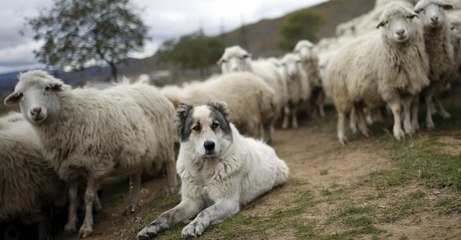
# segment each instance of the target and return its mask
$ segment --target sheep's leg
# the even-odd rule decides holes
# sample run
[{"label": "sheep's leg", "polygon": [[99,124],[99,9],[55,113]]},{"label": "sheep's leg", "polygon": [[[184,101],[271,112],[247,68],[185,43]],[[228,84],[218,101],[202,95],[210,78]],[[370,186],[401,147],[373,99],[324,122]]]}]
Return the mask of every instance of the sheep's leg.
[{"label": "sheep's leg", "polygon": [[374,122],[372,116],[372,111],[370,109],[366,108],[364,108],[364,113],[366,116],[366,122],[368,125],[372,125]]},{"label": "sheep's leg", "polygon": [[324,94],[323,90],[320,90],[319,96],[318,97],[317,102],[319,109],[320,116],[323,117],[325,116],[324,107],[325,98],[325,94]]},{"label": "sheep's leg", "polygon": [[[93,207],[95,211],[99,211],[101,208],[102,210],[102,208],[99,196],[98,197],[97,191],[94,198]],[[99,189],[99,188],[100,187],[96,188]]]},{"label": "sheep's leg", "polygon": [[239,205],[238,201],[227,199],[218,201],[213,205],[199,213],[195,219],[185,227],[183,228],[182,233],[182,238],[196,237],[200,236],[208,226],[221,222],[227,218],[231,216],[236,214],[239,210]]},{"label": "sheep's leg", "polygon": [[394,125],[393,129],[394,137],[399,140],[403,138],[404,137],[404,133],[401,127],[401,103],[400,99],[395,99],[395,100],[388,102],[388,104],[392,111],[394,118]]},{"label": "sheep's leg", "polygon": [[176,224],[187,220],[193,217],[203,209],[204,203],[198,199],[194,199],[183,197],[182,201],[175,207],[161,214],[158,218],[148,225],[137,234],[137,240],[147,240],[155,236],[159,233],[171,227]]},{"label": "sheep's leg", "polygon": [[419,95],[417,95],[413,97],[412,102],[412,127],[414,131],[414,132],[419,131],[418,111],[419,109]]},{"label": "sheep's leg", "polygon": [[267,122],[263,124],[263,128],[265,132],[266,142],[270,144],[272,141],[273,134],[274,130],[275,118],[274,121],[267,121]]},{"label": "sheep's leg", "polygon": [[404,98],[402,101],[404,113],[404,118],[403,116],[404,121],[404,123],[403,121],[405,133],[411,135],[415,133],[411,122],[411,113],[412,97],[407,97],[409,98]]},{"label": "sheep's leg", "polygon": [[167,160],[166,161],[167,176],[168,186],[168,194],[174,194],[177,189],[178,185],[178,180],[176,170],[176,166],[174,150],[172,148],[171,150]]},{"label": "sheep's leg", "polygon": [[432,118],[433,112],[433,91],[430,87],[425,96],[426,109],[427,113],[426,114],[426,127],[429,129],[434,129],[435,127],[435,125]]},{"label": "sheep's leg", "polygon": [[291,113],[290,112],[290,108],[287,106],[285,106],[284,109],[284,113],[282,127],[284,129],[288,128],[289,122],[289,118]]},{"label": "sheep's leg", "polygon": [[75,232],[77,229],[76,225],[77,223],[77,216],[76,212],[77,210],[77,206],[78,182],[74,181],[71,181],[68,185],[69,188],[68,191],[69,204],[68,209],[68,219],[66,224],[64,230],[68,232]]},{"label": "sheep's leg", "polygon": [[134,213],[138,204],[140,200],[141,177],[141,176],[141,170],[139,170],[139,171],[129,176],[129,204],[127,209],[125,209],[125,214],[127,214]]},{"label": "sheep's leg", "polygon": [[440,111],[439,112],[440,116],[444,119],[448,119],[452,117],[451,116],[445,109],[442,103],[439,98],[434,98],[435,101]]},{"label": "sheep's leg", "polygon": [[45,240],[49,239],[48,232],[49,234],[49,219],[48,217],[42,221],[41,220],[38,224],[38,239],[41,240]]},{"label": "sheep's leg", "polygon": [[292,119],[292,127],[294,128],[298,128],[298,113],[300,106],[299,102],[298,104],[295,104],[292,109],[291,115]]},{"label": "sheep's leg", "polygon": [[337,132],[338,138],[340,142],[342,145],[346,145],[347,143],[347,139],[345,133],[345,119],[346,115],[345,112],[339,111],[338,112],[338,119]]},{"label": "sheep's leg", "polygon": [[90,236],[93,231],[93,203],[94,199],[97,189],[97,185],[95,179],[89,177],[84,197],[85,211],[85,217],[82,225],[79,231],[79,237],[83,237],[84,238]]},{"label": "sheep's leg", "polygon": [[360,131],[365,137],[369,137],[369,132],[367,127],[366,118],[364,112],[359,109],[357,112],[358,116],[358,126]]},{"label": "sheep's leg", "polygon": [[353,106],[350,113],[349,118],[349,120],[350,128],[355,135],[357,132],[357,110],[355,106]]}]

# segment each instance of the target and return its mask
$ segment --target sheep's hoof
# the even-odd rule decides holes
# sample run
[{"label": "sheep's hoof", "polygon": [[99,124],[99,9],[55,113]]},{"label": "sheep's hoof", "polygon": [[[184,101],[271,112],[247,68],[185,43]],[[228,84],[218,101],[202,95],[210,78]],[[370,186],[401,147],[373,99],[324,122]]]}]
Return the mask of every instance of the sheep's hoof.
[{"label": "sheep's hoof", "polygon": [[344,146],[346,146],[348,143],[348,141],[346,137],[341,137],[343,138],[339,138],[340,143]]},{"label": "sheep's hoof", "polygon": [[427,124],[427,128],[428,130],[432,130],[435,129],[435,124],[432,122],[428,122]]},{"label": "sheep's hoof", "polygon": [[401,140],[404,136],[405,135],[403,131],[401,130],[396,131],[394,132],[394,136],[397,140]]},{"label": "sheep's hoof", "polygon": [[64,231],[72,233],[77,231],[76,225],[74,224],[69,224],[69,223],[65,225],[64,230]]},{"label": "sheep's hoof", "polygon": [[131,206],[127,207],[124,211],[124,215],[128,215],[133,214],[136,212],[136,207],[134,206]]},{"label": "sheep's hoof", "polygon": [[451,117],[451,115],[447,112],[441,112],[440,114],[443,119],[450,119]]},{"label": "sheep's hoof", "polygon": [[91,235],[93,231],[91,226],[87,226],[83,225],[82,226],[80,229],[78,237],[79,236],[81,238],[85,238]]}]

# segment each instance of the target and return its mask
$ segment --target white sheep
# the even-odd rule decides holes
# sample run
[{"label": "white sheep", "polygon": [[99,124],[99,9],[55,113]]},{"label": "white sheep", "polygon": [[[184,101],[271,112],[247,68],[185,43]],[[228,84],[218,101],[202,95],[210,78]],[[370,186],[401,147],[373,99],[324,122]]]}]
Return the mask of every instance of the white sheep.
[{"label": "white sheep", "polygon": [[425,52],[422,25],[414,11],[400,3],[393,3],[386,6],[378,25],[381,31],[376,31],[352,41],[339,50],[331,59],[326,72],[334,103],[338,112],[338,139],[344,145],[347,141],[344,126],[346,112],[357,110],[359,129],[364,135],[368,135],[363,108],[374,109],[386,103],[392,111],[394,118],[393,134],[398,140],[404,136],[401,126],[401,103],[403,103],[404,115],[404,128],[407,133],[412,134],[417,129],[417,111],[418,95],[424,87],[428,85],[429,81],[427,77],[428,71],[428,59]]},{"label": "white sheep", "polygon": [[282,108],[286,105],[287,99],[287,87],[273,63],[270,61],[260,59],[260,60],[251,60],[251,54],[244,49],[239,46],[233,46],[225,49],[223,55],[218,62],[221,68],[223,74],[227,74],[233,72],[251,72],[259,76],[273,89],[275,93],[276,111],[276,119],[281,115]]},{"label": "white sheep", "polygon": [[80,237],[86,237],[92,233],[93,225],[93,202],[96,191],[103,182],[110,177],[125,176],[130,175],[130,188],[128,212],[134,211],[140,199],[140,184],[142,168],[146,163],[154,161],[160,165],[166,165],[170,190],[176,186],[177,179],[175,171],[174,140],[175,140],[174,111],[173,105],[154,87],[139,83],[131,85],[124,83],[103,91],[92,89],[74,89],[43,71],[38,70],[27,72],[20,75],[14,92],[4,100],[7,105],[19,102],[23,115],[33,127],[43,145],[45,155],[61,179],[65,180],[69,185],[69,208],[68,221],[64,230],[71,231],[76,229],[77,186],[79,180],[84,179],[87,183],[84,199],[85,205],[85,218],[79,232]]},{"label": "white sheep", "polygon": [[281,61],[281,65],[283,69],[283,75],[287,82],[288,96],[288,105],[289,111],[286,111],[283,119],[282,128],[287,128],[289,125],[289,118],[291,118],[291,125],[294,129],[298,127],[298,120],[297,120],[299,111],[306,101],[310,99],[311,95],[312,88],[309,82],[306,74],[302,66],[301,59],[297,54],[293,54],[289,53],[284,56]]},{"label": "white sheep", "polygon": [[[426,52],[429,58],[430,66],[429,76],[430,82],[429,88],[425,89],[424,94],[426,106],[426,127],[431,130],[435,127],[432,116],[435,112],[434,99],[438,102],[439,95],[446,89],[446,85],[455,66],[454,52],[450,36],[450,28],[445,11],[448,10],[453,9],[453,5],[448,0],[419,0],[415,7],[415,10],[419,15],[424,26],[424,35]],[[440,103],[440,113],[443,118],[449,118],[450,116]]]},{"label": "white sheep", "polygon": [[204,81],[186,85],[182,88],[177,86],[166,86],[160,90],[176,107],[181,103],[193,105],[200,105],[205,104],[213,100],[218,100],[227,102],[231,110],[230,115],[231,120],[242,133],[257,138],[261,138],[267,141],[271,141],[275,116],[275,108],[274,91],[259,77],[251,73],[232,73],[214,77]]},{"label": "white sheep", "polygon": [[299,40],[294,49],[294,53],[298,54],[301,59],[302,65],[305,72],[310,83],[312,95],[311,99],[314,104],[318,106],[319,110],[320,116],[325,116],[324,111],[325,93],[323,84],[319,70],[319,58],[314,44],[307,40]]},{"label": "white sheep", "polygon": [[18,220],[26,224],[39,223],[39,239],[48,239],[47,230],[50,218],[50,211],[55,207],[63,207],[65,198],[60,198],[64,190],[64,184],[53,170],[49,161],[45,160],[39,140],[29,123],[25,121],[20,113],[16,113],[0,118],[0,181],[1,185],[0,204],[0,222],[6,222]]}]

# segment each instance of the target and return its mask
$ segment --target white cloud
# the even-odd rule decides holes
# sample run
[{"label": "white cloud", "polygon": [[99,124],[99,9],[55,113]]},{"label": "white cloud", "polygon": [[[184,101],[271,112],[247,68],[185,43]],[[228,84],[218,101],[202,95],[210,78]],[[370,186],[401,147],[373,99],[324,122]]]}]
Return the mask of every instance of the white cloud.
[{"label": "white cloud", "polygon": [[[165,1],[139,0],[132,0],[141,10],[141,15],[144,21],[149,28],[149,36],[153,39],[147,43],[143,52],[130,54],[134,57],[146,57],[152,55],[158,48],[163,41],[174,38],[197,31],[201,27],[207,35],[216,35],[220,33],[222,26],[226,32],[240,26],[243,20],[246,24],[254,22],[264,18],[270,18],[279,17],[290,11],[315,4],[327,0],[290,0],[286,1],[274,0],[233,0],[229,1],[201,0],[194,1],[186,0],[169,0]],[[0,5],[0,18],[3,22],[0,26],[0,72],[12,71],[40,66],[35,60],[32,51],[38,48],[38,44],[33,41],[31,33],[26,30],[24,36],[19,35],[19,31],[24,25],[24,18],[36,16],[40,10],[51,6],[53,0],[15,0],[13,1],[3,1]]]}]

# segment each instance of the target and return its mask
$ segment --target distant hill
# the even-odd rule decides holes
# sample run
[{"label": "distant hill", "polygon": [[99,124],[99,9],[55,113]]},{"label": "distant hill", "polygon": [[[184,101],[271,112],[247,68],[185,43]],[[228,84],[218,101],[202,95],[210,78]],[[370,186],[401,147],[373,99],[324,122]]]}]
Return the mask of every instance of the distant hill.
[{"label": "distant hill", "polygon": [[[255,57],[261,57],[278,56],[282,54],[277,45],[281,37],[279,30],[286,16],[273,19],[266,19],[245,26],[244,29],[246,37],[242,44],[241,29],[236,29],[222,35],[223,39],[228,46],[235,45],[243,45]],[[317,13],[323,17],[323,23],[316,35],[317,39],[335,36],[335,30],[337,25],[369,11],[373,8],[375,0],[331,0],[329,1],[309,8],[313,13]],[[154,71],[164,69],[169,67],[159,61],[157,56],[155,55],[142,59],[137,59],[131,58],[126,60],[118,65],[120,75],[135,76],[144,73],[150,74]],[[67,83],[75,84],[85,80],[110,80],[110,70],[106,67],[93,67],[84,71],[76,72],[52,71],[52,74],[62,79]],[[16,83],[19,72],[11,72],[13,73],[0,74],[0,92],[11,91]]]},{"label": "distant hill", "polygon": [[[277,43],[280,41],[281,37],[279,30],[286,16],[273,19],[265,19],[258,22],[245,26],[246,41],[242,41],[241,36],[242,36],[241,29],[237,29],[222,35],[227,45],[242,45],[241,42],[246,42],[248,46],[243,46],[256,57],[263,57],[276,56],[281,54],[281,50],[278,50]],[[318,14],[323,17],[324,21],[320,28],[320,30],[316,35],[317,39],[335,36],[336,26],[341,23],[350,20],[355,17],[359,16],[371,10],[374,6],[374,0],[331,0],[330,1],[308,8],[312,12]]]}]

